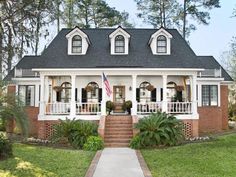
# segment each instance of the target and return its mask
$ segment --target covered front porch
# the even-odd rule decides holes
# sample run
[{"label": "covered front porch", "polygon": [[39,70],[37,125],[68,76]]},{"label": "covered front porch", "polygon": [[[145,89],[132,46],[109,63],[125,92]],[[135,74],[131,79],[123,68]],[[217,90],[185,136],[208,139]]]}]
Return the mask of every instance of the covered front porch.
[{"label": "covered front porch", "polygon": [[[108,113],[106,109],[106,105],[107,101],[112,101],[116,108],[110,113],[115,114],[121,113],[124,114],[129,114],[125,109],[121,111],[122,107],[126,101],[132,101],[131,115],[134,116],[142,117],[151,113],[159,111],[177,115],[180,119],[194,119],[198,118],[197,107],[197,86],[196,82],[197,74],[197,70],[181,70],[177,72],[173,70],[166,71],[158,70],[129,70],[123,69],[119,71],[115,70],[100,70],[98,69],[94,71],[85,70],[65,72],[55,71],[40,71],[41,90],[40,101],[40,110],[39,119],[44,120],[61,118],[59,119],[71,118],[97,120],[99,120],[101,116],[106,116]],[[107,96],[105,86],[102,75],[103,71],[105,73],[109,82],[112,93],[110,97]]]}]

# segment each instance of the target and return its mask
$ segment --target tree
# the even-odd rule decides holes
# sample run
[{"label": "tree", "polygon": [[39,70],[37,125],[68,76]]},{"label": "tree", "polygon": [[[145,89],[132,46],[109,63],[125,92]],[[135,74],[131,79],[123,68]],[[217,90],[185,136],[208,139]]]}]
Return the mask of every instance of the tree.
[{"label": "tree", "polygon": [[191,20],[188,17],[190,16],[192,20],[194,20],[200,24],[207,25],[209,24],[210,17],[210,13],[208,11],[214,8],[220,8],[220,4],[219,0],[184,0],[183,8],[181,14],[180,12],[180,16],[182,16],[182,22],[183,20],[182,26],[183,26],[182,30],[182,34],[184,39],[189,35],[192,30],[196,30],[196,26],[193,24],[188,22]]},{"label": "tree", "polygon": [[83,0],[77,1],[71,0],[67,0],[65,4],[65,11],[64,9],[65,15],[63,16],[67,17],[64,20],[67,27],[71,28],[75,26],[78,26],[82,28],[88,28],[93,27],[97,28],[102,27],[111,27],[117,25],[125,24],[126,26],[131,25],[128,21],[128,16],[129,16],[127,12],[122,12],[122,13],[111,7],[103,0]]},{"label": "tree", "polygon": [[5,120],[15,120],[15,121],[17,125],[20,129],[22,133],[22,135],[27,136],[28,134],[28,121],[27,116],[25,112],[24,107],[21,101],[20,97],[15,94],[6,92],[7,87],[5,82],[0,79],[0,119]]},{"label": "tree", "polygon": [[170,28],[176,25],[178,25],[178,16],[180,9],[180,4],[176,1],[178,0],[135,0],[136,4],[137,2],[137,7],[138,11],[141,11],[136,15],[143,20],[144,23],[150,24],[155,28],[165,27],[166,28]]}]

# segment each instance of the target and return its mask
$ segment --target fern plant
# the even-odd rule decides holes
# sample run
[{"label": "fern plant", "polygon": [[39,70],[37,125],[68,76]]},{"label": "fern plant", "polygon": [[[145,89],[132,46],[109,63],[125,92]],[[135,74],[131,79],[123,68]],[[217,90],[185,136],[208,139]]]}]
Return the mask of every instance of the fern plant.
[{"label": "fern plant", "polygon": [[174,117],[174,116],[159,112],[158,113],[154,113],[149,116],[145,117],[138,122],[135,127],[140,130],[140,132],[138,136],[140,137],[140,143],[142,147],[154,147],[160,145],[162,145],[169,146],[178,144],[183,137],[182,126],[182,122]]}]

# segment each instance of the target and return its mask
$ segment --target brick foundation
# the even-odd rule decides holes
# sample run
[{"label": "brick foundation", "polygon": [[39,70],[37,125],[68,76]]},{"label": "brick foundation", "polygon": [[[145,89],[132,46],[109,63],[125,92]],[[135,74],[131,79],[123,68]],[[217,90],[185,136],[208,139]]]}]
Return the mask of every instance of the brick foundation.
[{"label": "brick foundation", "polygon": [[193,120],[185,119],[187,120],[182,120],[183,122],[183,131],[185,138],[198,137],[199,135],[199,120],[191,119]]},{"label": "brick foundation", "polygon": [[53,133],[53,126],[57,124],[59,124],[60,121],[58,120],[54,121],[38,121],[38,138],[41,139],[49,139]]},{"label": "brick foundation", "polygon": [[39,108],[37,107],[26,107],[25,110],[28,116],[29,122],[29,136],[37,137],[38,131],[38,120]]},{"label": "brick foundation", "polygon": [[228,86],[222,85],[221,88],[221,106],[219,107],[215,106],[209,107],[198,107],[199,119],[199,133],[202,134],[215,132],[219,132],[228,128]]}]

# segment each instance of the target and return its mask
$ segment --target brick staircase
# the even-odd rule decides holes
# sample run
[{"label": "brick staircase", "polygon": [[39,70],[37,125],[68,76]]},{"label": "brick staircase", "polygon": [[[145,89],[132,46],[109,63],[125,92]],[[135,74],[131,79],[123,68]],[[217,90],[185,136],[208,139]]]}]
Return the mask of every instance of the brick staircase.
[{"label": "brick staircase", "polygon": [[131,139],[133,136],[132,120],[131,116],[123,115],[111,115],[106,117],[105,130],[105,139],[104,137],[106,147],[128,147]]}]

